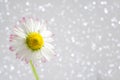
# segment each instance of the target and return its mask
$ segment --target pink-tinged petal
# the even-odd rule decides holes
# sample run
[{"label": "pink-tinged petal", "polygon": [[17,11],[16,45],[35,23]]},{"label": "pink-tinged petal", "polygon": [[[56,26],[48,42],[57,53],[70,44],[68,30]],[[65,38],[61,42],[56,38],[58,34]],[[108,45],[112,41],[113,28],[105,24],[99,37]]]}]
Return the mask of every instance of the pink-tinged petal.
[{"label": "pink-tinged petal", "polygon": [[9,38],[9,40],[11,43],[16,36],[17,38],[17,35],[11,34]]},{"label": "pink-tinged petal", "polygon": [[10,51],[14,51],[14,49],[11,45],[9,48]]},{"label": "pink-tinged petal", "polygon": [[22,57],[17,53],[16,54],[16,58],[19,59]]},{"label": "pink-tinged petal", "polygon": [[57,57],[57,53],[56,55],[57,52],[54,50],[53,49],[54,55],[54,57]]},{"label": "pink-tinged petal", "polygon": [[29,55],[22,55],[24,56],[20,59],[23,61],[27,64],[29,63],[30,59]]},{"label": "pink-tinged petal", "polygon": [[25,17],[21,17],[23,18],[18,22],[23,23],[27,22],[26,21],[26,18]]},{"label": "pink-tinged petal", "polygon": [[39,22],[40,22],[39,18],[32,18],[34,21]]},{"label": "pink-tinged petal", "polygon": [[21,57],[21,61],[24,61],[27,65],[29,63],[29,59],[28,61],[27,57]]},{"label": "pink-tinged petal", "polygon": [[52,33],[51,37],[55,36],[56,35]]},{"label": "pink-tinged petal", "polygon": [[25,59],[25,63],[28,64],[29,62],[29,61],[26,57]]},{"label": "pink-tinged petal", "polygon": [[41,57],[41,62],[43,63],[47,62],[47,60],[44,56],[42,59]]}]

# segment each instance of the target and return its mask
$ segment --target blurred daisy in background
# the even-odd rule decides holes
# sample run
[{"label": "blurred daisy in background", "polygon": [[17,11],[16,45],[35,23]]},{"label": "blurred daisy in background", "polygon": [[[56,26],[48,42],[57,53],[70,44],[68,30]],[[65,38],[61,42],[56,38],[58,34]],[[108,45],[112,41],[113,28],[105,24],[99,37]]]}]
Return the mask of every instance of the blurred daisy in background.
[{"label": "blurred daisy in background", "polygon": [[31,18],[21,18],[23,19],[19,21],[21,22],[15,27],[14,32],[11,36],[10,34],[10,42],[12,43],[10,47],[10,50],[16,53],[16,57],[27,63],[29,63],[31,60],[33,64],[36,65],[40,64],[42,62],[46,62],[47,59],[49,61],[55,54],[54,50],[53,52],[54,46],[50,43],[54,41],[52,37],[53,36],[52,32],[48,31],[50,30],[47,30],[46,26],[46,22],[42,21],[41,23],[39,20],[35,20]]}]

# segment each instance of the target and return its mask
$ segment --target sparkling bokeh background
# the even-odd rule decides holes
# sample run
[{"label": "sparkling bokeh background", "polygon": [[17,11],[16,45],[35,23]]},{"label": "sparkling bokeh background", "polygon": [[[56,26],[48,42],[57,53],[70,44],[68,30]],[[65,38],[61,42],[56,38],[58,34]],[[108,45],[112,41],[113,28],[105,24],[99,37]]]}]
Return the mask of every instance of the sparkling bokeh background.
[{"label": "sparkling bokeh background", "polygon": [[35,80],[30,67],[29,64],[26,64],[17,59],[13,53],[9,51],[9,36],[11,33],[13,28],[17,21],[23,17],[36,17],[40,19],[43,19],[48,21],[47,25],[49,30],[50,30],[55,34],[54,39],[55,37],[55,41],[53,44],[55,45],[56,49],[57,56],[53,60],[43,64],[36,68],[41,79],[42,80],[120,80],[120,0],[0,0],[0,80]]}]

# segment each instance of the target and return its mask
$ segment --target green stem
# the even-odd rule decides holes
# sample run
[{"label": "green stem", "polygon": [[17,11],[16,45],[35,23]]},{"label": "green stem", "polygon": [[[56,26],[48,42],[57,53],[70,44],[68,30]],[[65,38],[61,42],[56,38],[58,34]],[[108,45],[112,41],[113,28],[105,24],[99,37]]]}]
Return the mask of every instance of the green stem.
[{"label": "green stem", "polygon": [[32,62],[32,60],[30,60],[30,63],[32,71],[36,79],[36,80],[40,80],[35,67],[34,66]]}]

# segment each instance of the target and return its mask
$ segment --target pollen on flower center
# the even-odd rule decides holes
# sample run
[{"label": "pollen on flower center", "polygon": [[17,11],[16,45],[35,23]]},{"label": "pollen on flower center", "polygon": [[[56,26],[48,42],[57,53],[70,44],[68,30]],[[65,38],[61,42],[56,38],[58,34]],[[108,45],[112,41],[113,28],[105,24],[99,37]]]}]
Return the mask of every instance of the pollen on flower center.
[{"label": "pollen on flower center", "polygon": [[37,50],[41,49],[43,47],[44,43],[44,42],[43,38],[41,34],[36,32],[32,32],[28,34],[26,38],[26,43],[29,48],[34,51]]}]

